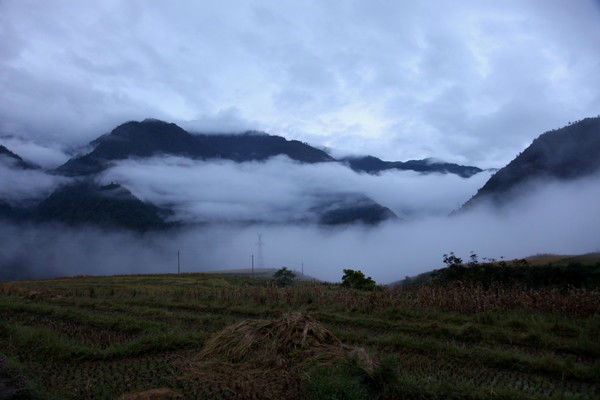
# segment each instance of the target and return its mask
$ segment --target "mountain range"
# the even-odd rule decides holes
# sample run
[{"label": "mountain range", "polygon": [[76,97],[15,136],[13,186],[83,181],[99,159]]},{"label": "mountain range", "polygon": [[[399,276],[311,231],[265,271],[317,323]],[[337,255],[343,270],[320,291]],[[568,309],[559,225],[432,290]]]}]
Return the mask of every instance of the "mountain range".
[{"label": "mountain range", "polygon": [[[18,221],[59,221],[71,225],[90,224],[105,227],[117,227],[143,231],[166,228],[175,225],[169,221],[171,211],[140,200],[118,183],[103,186],[96,183],[97,174],[108,168],[116,161],[131,158],[146,158],[159,155],[170,155],[203,160],[229,160],[239,163],[250,161],[263,161],[275,156],[284,155],[299,163],[340,163],[359,173],[376,174],[392,170],[409,170],[421,173],[435,173],[454,174],[465,179],[481,172],[480,168],[443,162],[432,159],[402,161],[384,161],[373,156],[351,157],[336,159],[326,152],[302,142],[251,130],[240,134],[193,134],[172,123],[151,119],[139,122],[131,121],[121,125],[90,143],[91,151],[72,158],[51,173],[72,177],[72,183],[60,187],[34,207],[21,207],[0,199],[0,216]],[[505,167],[497,171],[459,211],[463,211],[488,200],[498,206],[509,203],[513,192],[529,182],[544,179],[568,180],[589,175],[600,169],[600,118],[588,118],[560,129],[544,133]],[[374,224],[397,217],[392,211],[363,195],[353,193],[351,187],[346,194],[323,194],[309,210],[314,220],[323,225],[335,225],[355,223]],[[37,168],[3,146],[0,146],[0,159],[8,160],[13,168],[30,169]]]},{"label": "mountain range", "polygon": [[[51,172],[76,179],[75,183],[59,188],[34,208],[26,209],[12,206],[5,202],[0,203],[0,215],[9,216],[13,219],[43,221],[55,220],[72,225],[87,223],[107,227],[121,227],[141,231],[153,229],[163,229],[173,225],[167,222],[169,210],[161,210],[138,199],[124,188],[118,185],[121,196],[112,195],[118,187],[104,187],[95,183],[95,177],[119,160],[134,158],[142,159],[162,155],[170,155],[199,160],[229,160],[239,163],[251,161],[263,161],[276,156],[286,156],[299,163],[339,163],[361,173],[377,174],[386,170],[411,170],[423,173],[453,173],[463,177],[468,177],[482,170],[478,168],[425,160],[414,160],[406,162],[387,162],[371,157],[336,159],[325,151],[296,140],[292,140],[258,131],[249,131],[238,134],[196,134],[188,132],[175,124],[153,119],[148,119],[141,121],[132,121],[119,125],[109,133],[101,136],[90,143],[90,151],[72,158]],[[303,222],[311,218],[323,225],[337,225],[360,223],[371,225],[397,217],[391,210],[363,195],[353,193],[352,188],[348,188],[348,192],[333,194],[323,193],[308,211],[308,215],[295,222]],[[19,156],[5,149],[7,155],[14,159],[20,168],[31,168]],[[370,160],[379,160],[374,167]]]},{"label": "mountain range", "polygon": [[371,156],[341,158],[337,160],[325,151],[296,140],[288,140],[280,136],[272,135],[257,131],[247,131],[240,134],[191,134],[175,124],[153,119],[147,119],[140,122],[132,121],[120,125],[108,134],[102,136],[89,143],[94,148],[91,152],[71,159],[55,170],[59,173],[70,176],[79,176],[97,173],[108,167],[111,161],[121,160],[132,157],[143,158],[159,155],[172,155],[203,160],[220,159],[231,160],[236,162],[263,161],[275,156],[283,155],[301,163],[340,162],[358,172],[374,174],[390,169],[409,170],[426,173],[452,173],[466,178],[483,171],[479,168],[436,161],[432,159],[414,160],[403,162],[384,161]]},{"label": "mountain range", "polygon": [[[91,151],[72,158],[51,173],[70,177],[75,180],[58,188],[35,206],[14,205],[0,199],[0,216],[16,221],[31,221],[40,222],[57,221],[70,225],[88,224],[103,227],[115,227],[141,231],[164,229],[174,225],[168,221],[172,213],[137,198],[125,188],[116,183],[106,186],[97,184],[96,176],[117,161],[132,158],[141,159],[159,155],[170,155],[203,160],[214,160],[223,159],[241,163],[249,161],[263,161],[275,156],[284,155],[299,163],[320,163],[339,162],[326,152],[299,141],[255,131],[250,131],[239,134],[191,134],[175,124],[153,119],[147,119],[140,122],[131,121],[118,126],[108,134],[101,136],[90,143]],[[323,225],[339,225],[355,223],[376,224],[390,218],[398,218],[392,211],[369,198],[355,193],[349,188],[348,193],[322,194],[304,217],[294,222],[315,221]],[[13,168],[29,169],[35,167],[2,146],[0,156],[8,158]]]}]

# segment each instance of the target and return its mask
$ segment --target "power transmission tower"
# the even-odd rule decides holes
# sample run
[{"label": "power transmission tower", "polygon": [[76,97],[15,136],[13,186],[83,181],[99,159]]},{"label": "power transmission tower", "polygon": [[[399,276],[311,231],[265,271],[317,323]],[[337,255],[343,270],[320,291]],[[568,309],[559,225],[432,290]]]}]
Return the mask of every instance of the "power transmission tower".
[{"label": "power transmission tower", "polygon": [[264,268],[263,251],[263,247],[262,234],[260,233],[258,234],[257,249],[257,267],[260,268]]}]

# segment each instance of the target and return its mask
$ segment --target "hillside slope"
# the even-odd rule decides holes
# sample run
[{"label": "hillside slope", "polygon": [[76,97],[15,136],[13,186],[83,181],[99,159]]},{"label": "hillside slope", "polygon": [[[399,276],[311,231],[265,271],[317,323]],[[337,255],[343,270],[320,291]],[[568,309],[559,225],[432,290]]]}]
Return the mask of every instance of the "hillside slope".
[{"label": "hillside slope", "polygon": [[511,200],[513,192],[528,183],[541,180],[570,180],[592,175],[600,170],[600,117],[585,119],[562,128],[544,133],[534,140],[532,144],[506,166],[495,173],[477,193],[462,208],[463,210],[486,201],[490,201],[496,205],[502,205]]},{"label": "hillside slope", "polygon": [[144,231],[168,228],[168,224],[161,218],[159,209],[153,205],[147,204],[138,199],[126,189],[117,184],[113,184],[102,186],[87,182],[81,182],[59,188],[46,199],[40,203],[33,212],[34,218],[39,221],[56,221],[71,225],[94,225],[102,227],[115,227],[124,228],[136,231]]},{"label": "hillside slope", "polygon": [[109,162],[133,157],[144,158],[162,154],[180,156],[195,159],[226,159],[238,162],[249,161],[260,161],[276,155],[285,155],[300,162],[313,163],[335,160],[325,152],[301,142],[259,132],[251,131],[238,135],[193,135],[175,124],[153,119],[147,119],[141,122],[131,121],[118,126],[108,135],[101,136],[92,143],[95,147],[90,153],[71,159],[56,169],[59,173],[72,176],[97,173],[109,166]]}]

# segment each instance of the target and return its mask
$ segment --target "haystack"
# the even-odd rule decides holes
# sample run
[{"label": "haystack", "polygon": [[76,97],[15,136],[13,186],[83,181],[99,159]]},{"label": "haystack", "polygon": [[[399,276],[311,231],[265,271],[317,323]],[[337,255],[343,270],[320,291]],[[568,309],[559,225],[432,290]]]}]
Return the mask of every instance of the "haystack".
[{"label": "haystack", "polygon": [[353,359],[368,375],[372,375],[377,365],[362,348],[355,348],[345,345],[332,333],[317,321],[306,314],[294,313],[272,320],[246,320],[230,326],[215,334],[207,340],[196,361],[190,368],[190,373],[196,380],[201,382],[209,397],[267,399],[296,398],[300,390],[303,371],[312,364],[332,364],[347,358]]},{"label": "haystack", "polygon": [[246,320],[228,327],[214,335],[206,342],[199,356],[202,359],[218,358],[237,363],[249,360],[280,364],[299,357],[305,360],[317,358],[322,361],[335,361],[343,357],[351,349],[343,345],[340,340],[318,322],[308,315],[297,313],[293,313],[274,320]]}]

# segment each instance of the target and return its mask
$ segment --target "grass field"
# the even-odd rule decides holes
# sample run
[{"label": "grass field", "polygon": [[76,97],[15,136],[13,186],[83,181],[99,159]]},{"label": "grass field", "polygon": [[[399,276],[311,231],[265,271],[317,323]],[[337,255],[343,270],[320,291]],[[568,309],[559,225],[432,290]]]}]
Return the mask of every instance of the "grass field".
[{"label": "grass field", "polygon": [[[360,292],[325,283],[302,283],[290,288],[274,288],[267,279],[218,274],[183,274],[72,278],[0,284],[0,381],[25,388],[19,392],[22,398],[59,399],[117,399],[121,394],[158,388],[170,388],[189,398],[317,398],[336,399],[379,398],[452,399],[600,399],[600,292],[589,290],[537,290],[470,287],[459,284],[444,288],[382,289],[371,292]],[[378,364],[371,376],[359,367],[360,362],[350,356],[333,364],[295,359],[289,364],[267,365],[257,360],[236,361],[198,356],[207,340],[215,333],[242,320],[273,319],[300,311],[319,323],[348,347],[361,347]]]}]

